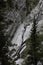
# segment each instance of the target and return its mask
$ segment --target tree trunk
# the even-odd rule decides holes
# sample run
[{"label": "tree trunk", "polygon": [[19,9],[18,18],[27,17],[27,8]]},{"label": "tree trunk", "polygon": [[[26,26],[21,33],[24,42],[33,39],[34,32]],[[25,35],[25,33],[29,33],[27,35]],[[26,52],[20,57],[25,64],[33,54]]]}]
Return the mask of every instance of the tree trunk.
[{"label": "tree trunk", "polygon": [[37,65],[37,59],[35,57],[34,61],[34,65]]}]

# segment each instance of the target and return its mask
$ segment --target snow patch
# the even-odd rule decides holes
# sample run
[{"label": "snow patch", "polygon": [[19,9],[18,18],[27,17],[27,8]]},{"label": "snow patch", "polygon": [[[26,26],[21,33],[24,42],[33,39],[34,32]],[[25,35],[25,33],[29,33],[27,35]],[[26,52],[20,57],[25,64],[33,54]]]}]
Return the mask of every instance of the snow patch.
[{"label": "snow patch", "polygon": [[24,60],[24,59],[21,58],[17,60],[16,63],[17,64],[21,65]]}]

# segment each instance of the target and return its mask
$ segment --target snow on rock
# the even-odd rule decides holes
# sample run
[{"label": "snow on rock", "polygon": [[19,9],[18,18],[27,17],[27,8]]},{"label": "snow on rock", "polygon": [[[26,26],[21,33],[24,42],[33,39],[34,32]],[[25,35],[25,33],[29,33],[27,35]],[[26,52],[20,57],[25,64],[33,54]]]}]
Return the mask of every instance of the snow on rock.
[{"label": "snow on rock", "polygon": [[26,47],[27,46],[24,46],[20,53],[21,54],[24,50]]},{"label": "snow on rock", "polygon": [[24,34],[24,42],[28,37],[29,39],[31,31],[32,25],[32,23],[30,23],[29,27],[28,25]]},{"label": "snow on rock", "polygon": [[[29,26],[28,25],[24,34],[24,42],[30,36],[30,31],[32,27],[32,23],[31,23],[32,21],[31,19],[33,19],[34,14],[36,14],[36,11],[37,13],[39,12],[40,8],[42,9],[43,7],[42,5],[43,4],[43,0],[40,0],[38,5],[35,7],[35,9],[32,10],[29,16],[29,15],[25,18],[24,23],[20,25],[16,32],[15,35],[12,41],[13,44],[16,43],[17,45],[20,46],[22,42],[22,35],[24,30],[24,23],[27,23],[28,22],[29,23],[29,22],[31,23]],[[42,24],[38,23],[38,28],[40,29],[40,25],[42,25]],[[39,19],[41,20],[40,18],[41,18],[42,15],[41,14],[39,15]],[[43,23],[43,20],[38,22],[42,22]],[[39,7],[40,6],[40,8]],[[31,20],[31,22],[30,21]],[[42,3],[42,4],[41,3]]]},{"label": "snow on rock", "polygon": [[43,19],[43,0],[40,0],[38,4],[31,12],[24,20],[24,23],[28,24],[30,21],[31,23],[34,18],[34,15],[36,18],[38,13],[39,13],[38,20],[41,21],[39,20]]},{"label": "snow on rock", "polygon": [[43,45],[43,40],[41,44]]},{"label": "snow on rock", "polygon": [[[16,32],[14,37],[12,41],[13,45],[15,42],[19,47],[21,45],[22,41],[22,36],[24,29],[24,24],[21,24],[18,29],[17,32]],[[23,39],[24,42],[27,38],[29,38],[31,33],[32,23],[30,23],[29,27],[28,25],[24,34],[24,39],[23,37],[24,41]],[[41,28],[43,31],[42,25],[43,27],[43,20],[40,20],[38,23],[38,29],[37,27],[38,31],[42,32],[41,31]]]},{"label": "snow on rock", "polygon": [[[18,29],[12,41],[13,45],[15,43],[19,46],[20,46],[22,42],[22,36],[24,29],[24,24],[21,24]],[[24,37],[23,40],[24,38],[23,42],[24,41],[28,38],[30,37],[30,31],[32,27],[32,22],[29,26],[28,25],[24,34]]]},{"label": "snow on rock", "polygon": [[24,28],[24,24],[21,24],[16,32],[14,37],[12,41],[13,45],[15,42],[19,47],[21,44],[22,40],[22,36]]},{"label": "snow on rock", "polygon": [[21,58],[17,60],[16,63],[17,64],[21,65],[24,60],[24,59]]},{"label": "snow on rock", "polygon": [[38,23],[38,28],[37,29],[40,34],[43,34],[43,20],[40,20]]},{"label": "snow on rock", "polygon": [[37,64],[38,65],[42,65],[42,64],[39,60]]}]

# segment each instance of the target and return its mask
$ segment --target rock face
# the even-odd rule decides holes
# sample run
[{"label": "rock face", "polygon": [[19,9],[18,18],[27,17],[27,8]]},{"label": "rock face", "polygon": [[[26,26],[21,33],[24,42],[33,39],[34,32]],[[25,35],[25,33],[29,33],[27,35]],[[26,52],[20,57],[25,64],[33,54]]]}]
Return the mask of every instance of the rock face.
[{"label": "rock face", "polygon": [[[19,27],[15,35],[16,38],[17,38],[16,41],[16,43],[18,38],[16,37],[16,34],[17,34],[18,37],[20,35],[20,32],[22,33],[24,29],[24,26],[26,26],[26,30],[24,35],[28,34],[26,32],[28,32],[28,30],[30,31],[29,29],[33,28],[31,26],[32,26],[32,20],[33,20],[34,15],[36,16],[37,19],[37,15],[38,15],[38,18],[37,21],[38,21],[38,28],[41,30],[40,28],[41,28],[41,26],[43,26],[43,15],[42,16],[43,0],[40,0],[37,6],[31,11],[31,13],[24,19],[23,23]],[[24,36],[24,39],[26,36]],[[40,14],[38,15],[38,13]],[[40,8],[39,7],[40,7]],[[27,26],[26,25],[27,25]],[[40,28],[39,28],[40,27]],[[21,34],[22,35],[22,34]],[[27,35],[28,36],[28,35]],[[19,38],[20,38],[20,37]]]},{"label": "rock face", "polygon": [[[11,37],[12,38],[13,35],[13,39],[11,39],[11,41],[13,45],[14,43],[18,45],[17,46],[9,47],[10,49],[9,48],[10,51],[15,48],[16,50],[17,51],[22,43],[23,42],[28,38],[29,38],[31,33],[30,34],[32,26],[32,22],[34,18],[34,15],[36,19],[38,17],[37,21],[38,23],[38,28],[37,28],[39,32],[39,33],[43,34],[43,0],[40,0],[38,4],[30,13],[30,15],[29,13],[27,17],[26,15],[27,11],[26,4],[26,0],[12,0],[12,1],[14,8],[10,10],[6,10],[5,14],[4,12],[5,16],[4,17],[6,22],[12,21],[14,22],[10,25],[9,26],[6,31],[6,32],[10,33],[9,39]],[[11,54],[11,58],[13,58],[13,61],[15,57],[12,56],[17,52]],[[11,29],[12,32],[8,31]]]}]

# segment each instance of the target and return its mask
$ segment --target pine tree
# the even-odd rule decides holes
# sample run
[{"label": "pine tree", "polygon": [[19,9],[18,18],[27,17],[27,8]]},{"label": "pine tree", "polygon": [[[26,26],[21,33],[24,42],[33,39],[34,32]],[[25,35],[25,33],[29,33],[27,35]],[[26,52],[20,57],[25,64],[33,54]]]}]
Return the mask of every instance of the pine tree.
[{"label": "pine tree", "polygon": [[40,51],[41,41],[40,43],[39,38],[37,34],[37,18],[36,20],[34,16],[33,26],[31,32],[32,30],[30,40],[31,40],[30,45],[30,49],[29,54],[30,54],[32,58],[31,59],[33,64],[36,65],[37,65],[38,60],[40,60]]},{"label": "pine tree", "polygon": [[[27,42],[26,40],[27,48],[24,50],[27,51],[27,52],[28,53],[24,52],[26,55],[25,60],[23,65],[29,65],[34,64],[32,65],[37,65],[37,63],[40,59],[41,61],[41,50],[40,52],[41,46],[41,40],[40,42],[39,37],[37,31],[37,26],[38,22],[37,24],[37,18],[36,20],[34,15],[34,18],[32,26],[30,39],[27,39]],[[29,44],[27,44],[27,43],[28,43]]]}]

